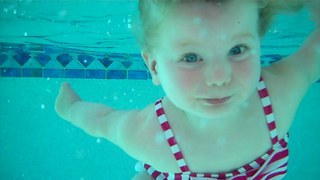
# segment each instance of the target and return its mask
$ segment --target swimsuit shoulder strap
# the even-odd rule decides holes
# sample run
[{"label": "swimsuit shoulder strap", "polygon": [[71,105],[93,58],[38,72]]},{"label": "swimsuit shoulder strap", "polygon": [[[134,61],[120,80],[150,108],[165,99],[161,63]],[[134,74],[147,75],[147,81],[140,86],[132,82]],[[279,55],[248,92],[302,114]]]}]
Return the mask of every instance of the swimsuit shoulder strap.
[{"label": "swimsuit shoulder strap", "polygon": [[176,141],[172,130],[168,120],[167,119],[164,110],[162,106],[162,98],[155,103],[155,109],[158,120],[164,133],[166,139],[170,147],[171,151],[175,158],[177,163],[180,168],[182,172],[189,172],[189,169],[187,165],[185,160],[184,160],[182,152],[179,147]]},{"label": "swimsuit shoulder strap", "polygon": [[275,117],[274,115],[272,106],[268,91],[262,77],[261,76],[258,85],[257,84],[258,93],[262,103],[263,109],[267,122],[270,134],[270,137],[273,145],[275,145],[278,141],[278,133],[276,128]]}]

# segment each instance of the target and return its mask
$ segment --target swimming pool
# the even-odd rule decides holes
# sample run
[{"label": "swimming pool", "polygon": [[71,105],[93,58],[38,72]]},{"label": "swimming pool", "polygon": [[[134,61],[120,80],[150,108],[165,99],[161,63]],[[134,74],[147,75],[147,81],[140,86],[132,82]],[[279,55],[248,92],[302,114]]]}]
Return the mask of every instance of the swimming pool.
[{"label": "swimming pool", "polygon": [[[60,0],[50,1],[0,1],[0,71],[0,125],[1,129],[0,144],[0,179],[130,179],[134,173],[135,160],[127,156],[122,150],[103,139],[90,137],[80,130],[59,118],[54,111],[54,100],[58,92],[61,82],[68,80],[84,99],[105,104],[121,109],[141,108],[163,96],[162,90],[152,85],[149,74],[139,54],[139,48],[134,39],[131,32],[131,24],[135,11],[136,1],[64,1]],[[290,132],[290,158],[288,174],[286,179],[313,179],[320,175],[318,170],[320,158],[318,154],[320,146],[317,142],[320,137],[318,130],[320,126],[320,83],[316,83],[310,88],[297,113],[294,124]],[[280,16],[263,41],[262,64],[266,66],[295,51],[312,28],[312,22],[306,21],[308,12],[302,11],[296,15]]]}]

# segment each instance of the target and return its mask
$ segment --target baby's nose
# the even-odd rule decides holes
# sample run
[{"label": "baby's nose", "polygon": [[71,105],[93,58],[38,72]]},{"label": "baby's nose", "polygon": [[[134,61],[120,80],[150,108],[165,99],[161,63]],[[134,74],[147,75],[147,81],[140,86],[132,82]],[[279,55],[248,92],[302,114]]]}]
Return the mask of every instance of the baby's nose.
[{"label": "baby's nose", "polygon": [[205,76],[207,85],[210,86],[223,86],[229,84],[231,80],[232,68],[230,63],[226,62],[218,62],[218,63],[207,65],[206,70]]}]

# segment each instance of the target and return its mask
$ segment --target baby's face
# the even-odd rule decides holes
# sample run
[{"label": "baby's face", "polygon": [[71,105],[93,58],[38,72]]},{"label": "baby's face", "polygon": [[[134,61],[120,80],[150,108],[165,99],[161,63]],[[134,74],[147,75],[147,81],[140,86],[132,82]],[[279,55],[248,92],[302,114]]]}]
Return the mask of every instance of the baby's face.
[{"label": "baby's face", "polygon": [[[232,1],[223,5],[202,2],[184,3],[178,6],[174,13],[163,23],[159,30],[158,43],[154,51],[154,58],[156,62],[157,77],[168,97],[176,106],[187,112],[205,117],[218,118],[226,115],[240,107],[239,105],[244,104],[248,98],[254,91],[260,75],[260,40],[257,27],[258,19],[258,10],[253,0],[247,0],[245,1]],[[226,102],[218,103],[212,99],[223,98],[228,97]]]}]

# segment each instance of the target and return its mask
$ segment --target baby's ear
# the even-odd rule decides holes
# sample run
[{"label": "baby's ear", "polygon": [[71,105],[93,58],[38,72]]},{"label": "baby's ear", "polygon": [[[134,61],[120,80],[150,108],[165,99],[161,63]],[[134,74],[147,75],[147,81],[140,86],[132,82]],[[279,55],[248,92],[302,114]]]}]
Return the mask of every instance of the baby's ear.
[{"label": "baby's ear", "polygon": [[143,58],[149,70],[152,77],[152,80],[155,85],[160,85],[160,81],[158,77],[158,74],[156,66],[157,66],[157,62],[151,55],[151,54],[145,51],[141,51],[141,55]]}]

